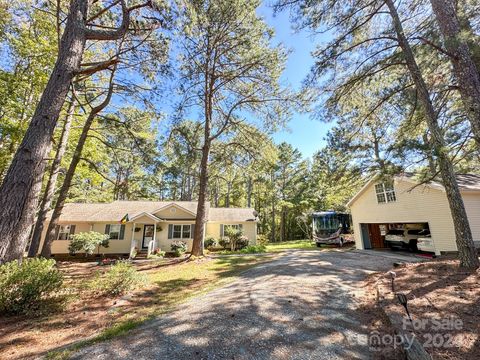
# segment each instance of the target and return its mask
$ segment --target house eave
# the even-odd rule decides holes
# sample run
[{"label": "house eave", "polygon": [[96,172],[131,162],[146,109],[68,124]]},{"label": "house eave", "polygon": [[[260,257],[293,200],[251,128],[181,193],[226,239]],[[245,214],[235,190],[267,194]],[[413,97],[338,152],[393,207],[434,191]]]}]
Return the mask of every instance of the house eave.
[{"label": "house eave", "polygon": [[152,214],[146,212],[142,212],[132,217],[133,218],[128,221],[131,223],[132,223],[136,220],[144,216],[145,216],[155,221],[156,222],[160,222],[164,220]]},{"label": "house eave", "polygon": [[349,207],[367,190],[370,186],[379,176],[379,174],[376,174],[371,177],[371,178],[347,203],[346,206]]}]

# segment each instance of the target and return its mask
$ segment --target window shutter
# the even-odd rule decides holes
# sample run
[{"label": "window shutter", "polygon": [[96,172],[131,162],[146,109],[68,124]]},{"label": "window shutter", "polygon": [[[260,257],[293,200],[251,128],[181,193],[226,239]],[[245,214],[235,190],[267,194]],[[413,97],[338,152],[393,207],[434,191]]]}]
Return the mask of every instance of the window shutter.
[{"label": "window shutter", "polygon": [[55,230],[55,235],[54,239],[57,240],[58,240],[59,233],[60,229],[60,225],[56,225]]},{"label": "window shutter", "polygon": [[110,224],[106,224],[105,229],[105,234],[110,234]]},{"label": "window shutter", "polygon": [[191,224],[190,233],[190,238],[192,238],[193,240],[194,236],[195,224]]},{"label": "window shutter", "polygon": [[76,225],[70,225],[69,238],[70,240],[71,238],[71,236],[75,234],[75,231]]},{"label": "window shutter", "polygon": [[220,237],[224,237],[224,226],[222,223],[220,226]]},{"label": "window shutter", "polygon": [[120,229],[119,240],[123,240],[124,238],[125,230],[125,226],[126,225],[122,224]]},{"label": "window shutter", "polygon": [[173,226],[174,225],[170,224],[168,226],[168,239],[172,239],[173,237]]}]

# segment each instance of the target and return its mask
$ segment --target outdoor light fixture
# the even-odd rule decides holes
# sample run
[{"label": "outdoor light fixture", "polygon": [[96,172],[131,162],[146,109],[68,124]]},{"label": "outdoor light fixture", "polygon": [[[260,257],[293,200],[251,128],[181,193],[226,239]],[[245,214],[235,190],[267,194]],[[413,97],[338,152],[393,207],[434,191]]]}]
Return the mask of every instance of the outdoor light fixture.
[{"label": "outdoor light fixture", "polygon": [[391,284],[392,292],[395,293],[394,281],[396,277],[396,273],[393,271],[389,271],[388,274],[390,275],[391,279]]},{"label": "outdoor light fixture", "polygon": [[408,307],[408,300],[406,295],[402,293],[397,293],[396,295],[399,302],[405,309],[407,313],[409,320],[412,321],[412,319],[409,312]]}]

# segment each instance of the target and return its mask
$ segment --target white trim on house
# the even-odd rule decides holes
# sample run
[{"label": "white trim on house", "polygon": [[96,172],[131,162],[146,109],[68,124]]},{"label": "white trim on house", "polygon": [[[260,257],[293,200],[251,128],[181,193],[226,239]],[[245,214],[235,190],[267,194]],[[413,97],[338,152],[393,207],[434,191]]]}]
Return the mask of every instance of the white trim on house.
[{"label": "white trim on house", "polygon": [[143,212],[137,215],[136,215],[129,220],[129,222],[133,222],[133,221],[138,219],[144,216],[148,217],[154,221],[157,222],[166,221],[162,219],[161,219],[154,215],[150,213],[146,212]]},{"label": "white trim on house", "polygon": [[346,206],[348,207],[365,192],[374,181],[378,178],[379,174],[376,174],[372,176],[372,177],[351,199],[347,202]]}]

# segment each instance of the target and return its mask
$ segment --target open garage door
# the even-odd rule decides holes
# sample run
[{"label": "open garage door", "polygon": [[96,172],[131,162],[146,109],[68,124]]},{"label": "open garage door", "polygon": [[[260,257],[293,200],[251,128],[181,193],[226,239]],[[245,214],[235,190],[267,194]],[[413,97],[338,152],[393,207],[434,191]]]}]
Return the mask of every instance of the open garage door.
[{"label": "open garage door", "polygon": [[361,224],[362,230],[362,238],[364,249],[381,249],[386,247],[384,239],[384,235],[382,235],[381,226],[380,224]]},{"label": "open garage door", "polygon": [[361,224],[362,234],[362,240],[364,249],[402,249],[412,251],[418,251],[417,245],[418,239],[424,239],[430,237],[430,231],[428,223],[390,223],[382,224],[371,223],[367,224]]}]

